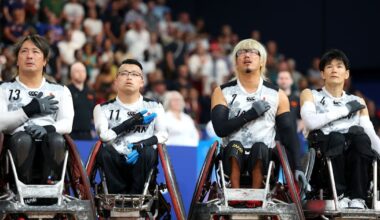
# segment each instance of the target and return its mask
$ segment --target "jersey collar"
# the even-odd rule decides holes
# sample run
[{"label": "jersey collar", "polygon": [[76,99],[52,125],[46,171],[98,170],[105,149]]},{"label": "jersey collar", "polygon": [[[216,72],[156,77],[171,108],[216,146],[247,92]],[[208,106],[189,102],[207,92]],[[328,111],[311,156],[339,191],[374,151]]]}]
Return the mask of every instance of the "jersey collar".
[{"label": "jersey collar", "polygon": [[127,109],[134,110],[139,110],[139,106],[141,106],[141,104],[143,101],[143,97],[141,94],[139,98],[135,103],[130,104],[126,104],[121,101],[117,95],[116,100],[121,106],[122,106]]},{"label": "jersey collar", "polygon": [[239,87],[243,92],[244,93],[248,95],[253,95],[260,94],[258,93],[262,90],[263,82],[264,81],[262,77],[260,77],[260,81],[258,87],[256,91],[252,93],[247,92],[243,86],[241,84],[239,79],[237,79],[237,84]]},{"label": "jersey collar", "polygon": [[42,77],[42,81],[39,87],[37,88],[30,88],[20,81],[19,76],[17,76],[16,79],[17,82],[23,87],[28,90],[40,90],[44,85],[46,81],[45,77]]},{"label": "jersey collar", "polygon": [[340,97],[335,97],[330,94],[325,87],[322,87],[322,89],[326,95],[332,99],[333,100],[338,101],[344,99],[346,96],[346,94],[344,90],[342,92],[342,96]]}]

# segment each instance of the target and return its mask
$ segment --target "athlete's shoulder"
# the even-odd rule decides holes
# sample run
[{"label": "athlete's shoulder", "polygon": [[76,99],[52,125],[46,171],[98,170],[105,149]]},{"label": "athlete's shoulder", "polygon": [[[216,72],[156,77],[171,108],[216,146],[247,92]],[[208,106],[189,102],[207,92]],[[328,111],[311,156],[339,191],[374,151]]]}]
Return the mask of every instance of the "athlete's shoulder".
[{"label": "athlete's shoulder", "polygon": [[143,97],[143,101],[146,102],[151,103],[155,103],[159,104],[159,101],[158,101],[154,99],[148,98],[144,96]]},{"label": "athlete's shoulder", "polygon": [[61,87],[63,88],[65,86],[54,81],[47,79],[46,78],[46,82],[51,85]]},{"label": "athlete's shoulder", "polygon": [[101,103],[100,106],[105,106],[111,104],[112,104],[116,101],[115,97],[114,99],[112,99],[108,101]]},{"label": "athlete's shoulder", "polygon": [[222,90],[229,87],[236,86],[237,84],[237,80],[235,80],[237,79],[233,80],[223,84],[220,86]]},{"label": "athlete's shoulder", "polygon": [[264,86],[270,89],[272,89],[278,92],[279,91],[279,87],[270,82],[264,80],[263,83]]}]

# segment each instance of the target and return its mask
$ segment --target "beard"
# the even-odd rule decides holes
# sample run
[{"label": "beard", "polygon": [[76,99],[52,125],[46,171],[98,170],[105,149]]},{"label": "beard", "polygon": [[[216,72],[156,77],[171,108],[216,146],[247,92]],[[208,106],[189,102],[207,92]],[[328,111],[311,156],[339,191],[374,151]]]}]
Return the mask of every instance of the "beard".
[{"label": "beard", "polygon": [[251,73],[252,71],[252,69],[250,68],[246,68],[245,71],[245,73]]}]

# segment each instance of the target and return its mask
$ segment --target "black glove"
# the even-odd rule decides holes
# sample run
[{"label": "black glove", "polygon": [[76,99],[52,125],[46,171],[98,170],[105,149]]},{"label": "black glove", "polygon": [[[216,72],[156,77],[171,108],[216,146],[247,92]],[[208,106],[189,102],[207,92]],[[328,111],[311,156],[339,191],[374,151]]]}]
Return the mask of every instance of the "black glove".
[{"label": "black glove", "polygon": [[33,138],[40,139],[41,139],[47,134],[47,130],[42,126],[36,125],[30,125],[25,127],[24,126],[25,131],[30,134]]},{"label": "black glove", "polygon": [[359,102],[357,100],[353,100],[351,101],[350,101],[345,104],[348,110],[349,110],[349,114],[355,113],[360,110],[365,108],[365,105],[363,105]]},{"label": "black glove", "polygon": [[243,116],[243,119],[247,122],[255,119],[261,116],[272,107],[270,105],[267,101],[263,100],[258,100],[260,101],[257,101],[252,104],[252,108],[246,112]]},{"label": "black glove", "polygon": [[22,107],[27,116],[30,117],[34,115],[35,114],[42,114],[46,115],[55,113],[58,109],[58,105],[57,107],[58,101],[54,99],[54,95],[50,95],[43,98],[41,98],[43,94],[42,92],[39,92],[37,96],[33,98],[31,102],[25,106],[23,107]]},{"label": "black glove", "polygon": [[126,120],[119,125],[111,129],[115,131],[115,133],[118,135],[124,131],[134,126],[139,125],[145,125],[149,124],[154,120],[157,115],[156,113],[148,114],[146,113],[149,111],[145,110],[143,110],[138,113],[134,115],[130,118]]}]

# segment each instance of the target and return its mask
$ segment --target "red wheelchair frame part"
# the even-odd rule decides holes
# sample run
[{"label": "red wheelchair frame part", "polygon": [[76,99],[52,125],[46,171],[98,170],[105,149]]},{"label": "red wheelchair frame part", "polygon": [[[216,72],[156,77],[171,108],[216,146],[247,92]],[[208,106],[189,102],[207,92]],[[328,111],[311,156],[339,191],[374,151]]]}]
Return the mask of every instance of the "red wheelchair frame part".
[{"label": "red wheelchair frame part", "polygon": [[202,191],[204,185],[206,181],[209,176],[210,171],[216,155],[215,155],[218,144],[216,140],[210,148],[207,154],[203,165],[200,173],[201,175],[198,179],[196,185],[196,186],[191,203],[190,209],[189,212],[189,219],[193,218],[192,217],[192,214],[194,207],[193,207],[198,200]]},{"label": "red wheelchair frame part", "polygon": [[[175,181],[176,181],[174,172],[172,168],[170,159],[168,154],[164,145],[158,144],[157,147],[159,156],[161,161],[162,169],[164,170],[164,174],[166,182],[166,185],[170,195],[175,213],[178,220],[185,220],[186,218],[185,210],[180,196],[178,187]],[[169,175],[169,172],[171,172],[171,175]]]},{"label": "red wheelchair frame part", "polygon": [[290,196],[293,202],[295,203],[296,207],[300,220],[305,220],[305,216],[304,215],[300,198],[297,191],[296,186],[294,179],[294,177],[291,170],[286,152],[283,146],[278,142],[276,142],[276,148],[279,154],[279,156],[281,163],[282,168],[283,168],[287,184]]}]

